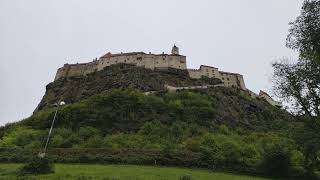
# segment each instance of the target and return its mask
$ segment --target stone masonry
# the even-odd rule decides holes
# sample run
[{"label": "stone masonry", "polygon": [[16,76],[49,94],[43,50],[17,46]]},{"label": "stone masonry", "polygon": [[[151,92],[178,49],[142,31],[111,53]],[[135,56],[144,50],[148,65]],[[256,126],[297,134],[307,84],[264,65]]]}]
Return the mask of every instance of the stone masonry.
[{"label": "stone masonry", "polygon": [[203,77],[216,78],[221,79],[225,86],[232,87],[237,87],[241,89],[246,90],[246,88],[242,74],[219,71],[219,69],[211,66],[201,65],[199,69],[187,69],[186,60],[186,56],[180,55],[178,47],[174,45],[172,49],[171,54],[156,54],[140,52],[123,53],[113,54],[109,52],[98,59],[93,60],[93,61],[88,63],[66,64],[63,67],[59,68],[56,74],[55,79],[56,80],[63,78],[74,76],[81,76],[89,74],[103,69],[108,66],[121,63],[130,64],[154,70],[155,69],[165,69],[172,68],[184,70],[188,70],[190,78],[199,79]]}]

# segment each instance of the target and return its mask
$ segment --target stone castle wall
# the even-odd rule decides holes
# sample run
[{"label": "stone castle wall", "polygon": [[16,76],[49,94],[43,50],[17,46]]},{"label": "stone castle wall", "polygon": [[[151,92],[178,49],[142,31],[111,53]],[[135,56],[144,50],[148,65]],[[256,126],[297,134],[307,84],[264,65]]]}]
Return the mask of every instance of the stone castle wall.
[{"label": "stone castle wall", "polygon": [[229,87],[233,86],[238,87],[244,90],[246,89],[244,81],[243,76],[239,74],[220,71],[219,72],[218,68],[213,67],[209,66],[201,65],[199,69],[188,69],[189,74],[191,78],[198,79],[202,77],[203,76],[211,78],[216,78],[221,79],[224,85],[228,87]]},{"label": "stone castle wall", "polygon": [[85,75],[89,74],[93,72],[101,70],[108,66],[121,63],[132,64],[142,67],[147,68],[154,70],[156,68],[168,68],[183,69],[187,69],[186,64],[186,56],[177,55],[159,54],[160,55],[152,54],[146,54],[142,52],[136,52],[134,53],[127,53],[113,54],[109,53],[99,58],[99,60],[95,60],[88,63],[66,64],[61,68],[59,68],[56,75],[55,80],[65,77]]},{"label": "stone castle wall", "polygon": [[155,69],[162,69],[173,68],[177,69],[188,70],[190,78],[199,79],[203,77],[216,78],[221,79],[224,85],[229,87],[231,86],[238,87],[246,91],[244,80],[242,75],[238,74],[219,71],[218,68],[213,67],[209,66],[201,65],[199,69],[187,69],[186,60],[186,56],[178,55],[178,49],[175,49],[175,54],[147,54],[143,52],[139,52],[125,53],[114,54],[108,53],[103,56],[88,63],[66,64],[63,67],[59,68],[55,77],[55,80],[65,77],[77,76],[86,75],[103,69],[108,66],[121,63],[132,64],[137,66],[146,68],[154,70]]}]

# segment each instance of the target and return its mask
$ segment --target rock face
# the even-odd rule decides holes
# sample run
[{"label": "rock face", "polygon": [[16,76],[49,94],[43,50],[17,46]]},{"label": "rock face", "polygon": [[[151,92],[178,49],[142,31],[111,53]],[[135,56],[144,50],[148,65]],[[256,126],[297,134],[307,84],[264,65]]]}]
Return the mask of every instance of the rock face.
[{"label": "rock face", "polygon": [[58,101],[64,101],[67,103],[73,103],[87,98],[95,94],[114,89],[119,89],[134,88],[145,92],[154,91],[161,91],[165,90],[165,84],[178,87],[185,86],[214,85],[223,83],[220,79],[204,77],[201,79],[192,79],[190,78],[187,70],[172,69],[160,70],[152,70],[127,64],[120,64],[107,67],[101,71],[95,72],[86,76],[69,77],[69,78],[60,79],[51,83],[46,86],[46,92],[35,112],[53,104]]}]

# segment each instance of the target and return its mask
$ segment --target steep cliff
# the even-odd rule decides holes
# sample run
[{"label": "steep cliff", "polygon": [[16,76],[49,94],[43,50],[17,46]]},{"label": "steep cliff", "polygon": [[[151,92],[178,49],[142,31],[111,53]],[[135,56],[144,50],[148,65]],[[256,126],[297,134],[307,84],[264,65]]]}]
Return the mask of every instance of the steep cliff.
[{"label": "steep cliff", "polygon": [[73,103],[87,98],[91,96],[105,91],[109,91],[113,89],[122,89],[131,88],[140,90],[144,92],[155,91],[160,91],[164,90],[164,86],[165,84],[173,86],[184,86],[207,85],[213,85],[222,83],[221,80],[212,78],[192,79],[189,76],[186,70],[171,69],[155,70],[155,71],[127,64],[119,64],[104,68],[103,70],[84,76],[71,77],[57,80],[47,85],[45,94],[37,108],[36,111],[40,110],[55,103],[55,102],[63,100],[67,103]]}]

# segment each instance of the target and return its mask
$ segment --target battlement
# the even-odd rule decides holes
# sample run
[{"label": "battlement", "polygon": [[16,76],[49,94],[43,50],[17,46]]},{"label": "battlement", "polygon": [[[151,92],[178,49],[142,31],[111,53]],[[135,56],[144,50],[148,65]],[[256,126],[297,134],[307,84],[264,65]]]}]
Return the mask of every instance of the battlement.
[{"label": "battlement", "polygon": [[221,79],[225,86],[233,86],[238,87],[245,90],[246,88],[244,83],[243,76],[239,74],[220,71],[214,67],[205,65],[201,65],[199,69],[187,69],[186,62],[186,56],[180,55],[178,46],[173,46],[171,54],[156,54],[141,52],[134,52],[111,54],[113,53],[109,52],[99,58],[87,63],[66,64],[62,67],[58,69],[55,78],[55,80],[62,78],[87,75],[96,71],[100,71],[106,67],[109,66],[121,63],[128,64],[132,64],[137,66],[146,68],[154,70],[157,69],[166,69],[171,68],[176,69],[187,70],[190,77],[195,79],[199,79],[203,77],[216,78]]}]

